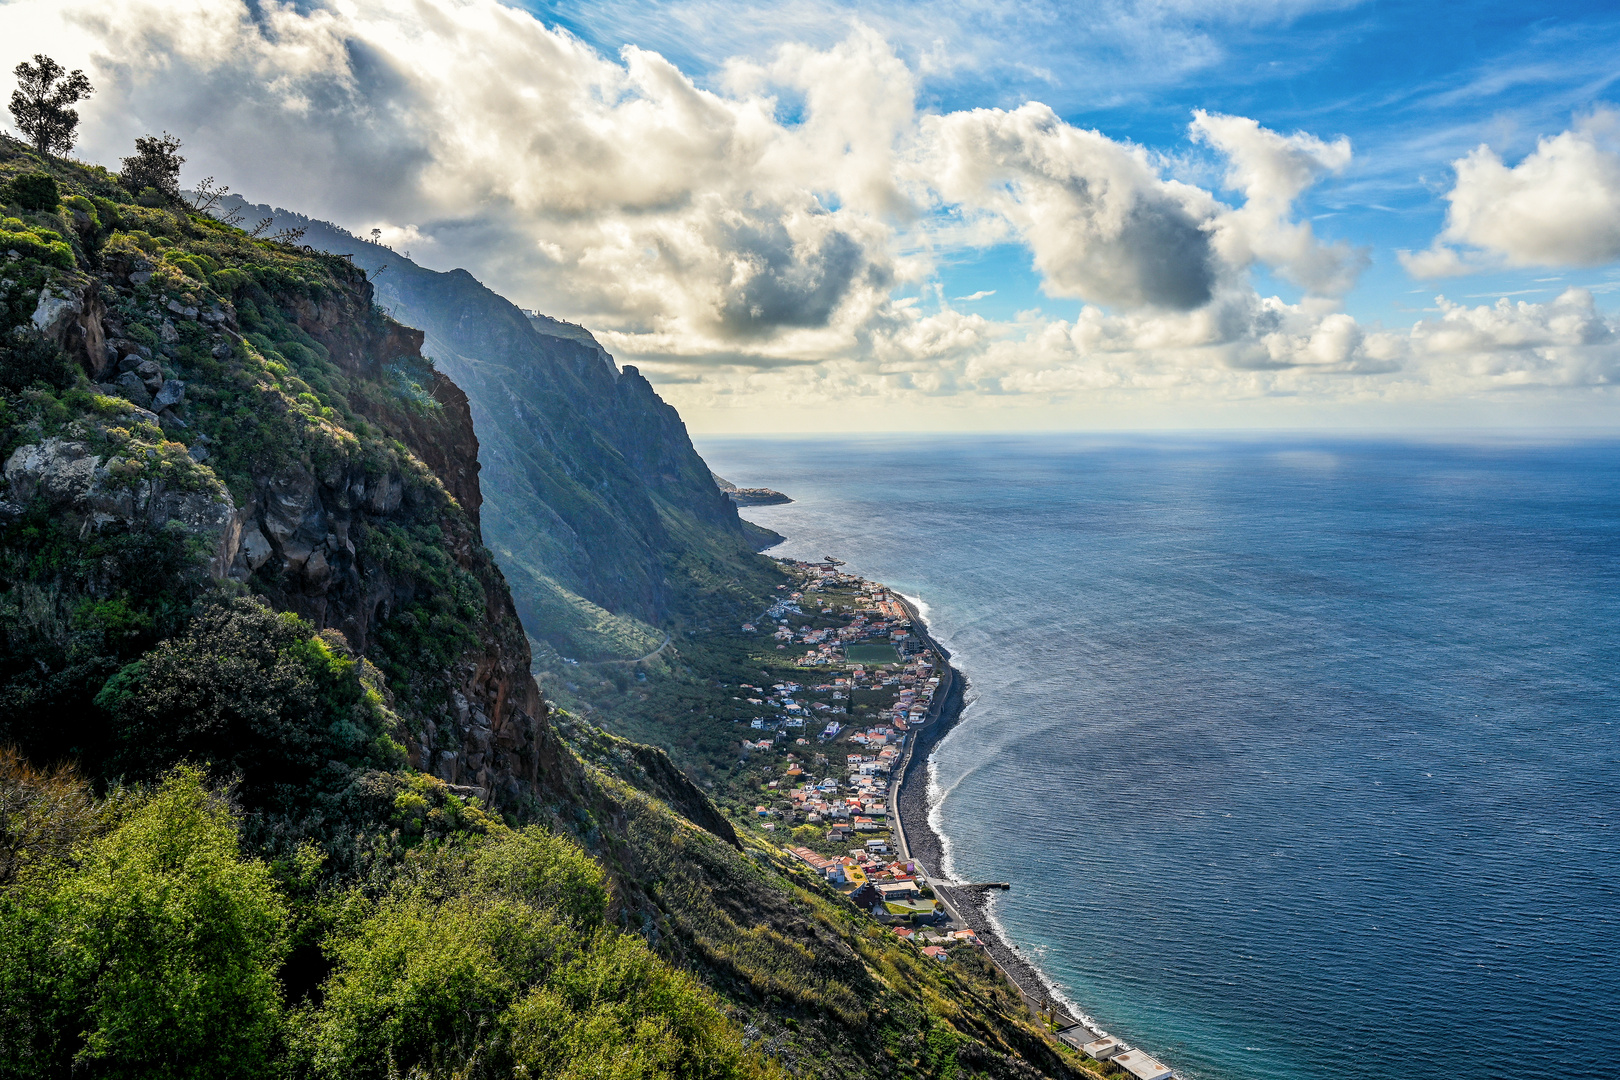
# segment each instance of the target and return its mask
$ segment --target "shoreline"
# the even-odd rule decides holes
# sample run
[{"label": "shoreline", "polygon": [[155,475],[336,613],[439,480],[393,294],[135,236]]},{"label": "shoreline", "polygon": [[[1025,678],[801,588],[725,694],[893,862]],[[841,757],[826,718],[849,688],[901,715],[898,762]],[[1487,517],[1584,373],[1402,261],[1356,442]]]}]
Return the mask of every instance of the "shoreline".
[{"label": "shoreline", "polygon": [[955,918],[973,930],[992,961],[1021,994],[1033,1014],[1051,1013],[1061,1029],[1080,1024],[1100,1038],[1106,1034],[1081,1017],[1072,1016],[1063,1003],[1055,999],[1047,977],[1007,942],[988,914],[988,888],[943,884],[944,843],[928,819],[931,811],[927,778],[927,760],[934,747],[958,724],[964,708],[968,679],[951,662],[951,654],[930,635],[917,605],[894,591],[908,613],[917,637],[943,660],[942,684],[947,677],[950,683],[935,697],[927,718],[908,743],[899,776],[894,785],[893,809],[904,853],[917,864]]}]

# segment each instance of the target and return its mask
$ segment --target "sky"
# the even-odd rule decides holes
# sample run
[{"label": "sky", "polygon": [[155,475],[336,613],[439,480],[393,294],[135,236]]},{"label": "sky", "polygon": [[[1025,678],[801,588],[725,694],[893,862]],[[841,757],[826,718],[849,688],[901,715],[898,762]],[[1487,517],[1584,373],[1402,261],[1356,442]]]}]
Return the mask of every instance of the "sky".
[{"label": "sky", "polygon": [[1345,0],[1177,0],[716,3],[712,0],[15,0],[0,5],[0,72],[41,51],[92,79],[75,156],[114,168],[138,135],[167,130],[183,139],[188,184],[210,175],[244,196],[370,233],[436,270],[463,267],[516,303],[588,326],[619,361],[638,366],[698,432],[1247,428],[1613,432],[1620,422],[1620,19],[1612,4],[1380,3]]}]

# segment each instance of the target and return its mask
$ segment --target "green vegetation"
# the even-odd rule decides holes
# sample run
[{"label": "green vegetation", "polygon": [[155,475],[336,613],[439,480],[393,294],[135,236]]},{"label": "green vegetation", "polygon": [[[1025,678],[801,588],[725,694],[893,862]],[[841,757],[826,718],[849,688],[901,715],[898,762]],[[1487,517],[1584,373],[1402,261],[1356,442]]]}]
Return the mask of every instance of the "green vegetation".
[{"label": "green vegetation", "polygon": [[[482,511],[520,531],[540,490],[593,557],[582,561],[554,533],[532,545],[530,571],[552,577],[563,644],[580,639],[630,663],[553,664],[590,716],[557,715],[577,751],[560,743],[524,677],[529,657],[503,581],[469,511],[479,496],[460,396],[372,300],[364,274],[347,260],[246,233],[174,200],[155,184],[0,144],[0,229],[15,254],[0,277],[0,458],[17,462],[0,496],[0,1076],[679,1078],[876,1075],[914,1080],[1067,1074],[1068,1068],[994,970],[965,946],[941,965],[889,934],[745,826],[740,839],[702,794],[741,810],[781,764],[765,756],[734,771],[744,706],[736,681],[805,680],[801,653],[732,632],[779,594],[783,571],[749,551],[749,534],[687,481],[698,462],[672,413],[633,375],[535,390],[568,457],[524,451],[525,473]],[[425,773],[433,731],[469,765],[455,785]],[[589,719],[671,745],[697,787],[658,750],[612,737]],[[98,317],[111,353],[91,351],[70,324],[86,310]],[[179,149],[162,141],[150,150],[161,181]]]},{"label": "green vegetation", "polygon": [[[274,867],[243,850],[237,812],[197,769],[176,769],[150,790],[123,790],[101,804],[69,778],[36,774],[13,756],[0,760],[0,791],[7,799],[4,839],[23,868],[0,893],[0,1076],[256,1077],[282,1074],[313,1077],[458,1076],[747,1078],[773,1074],[703,988],[650,952],[645,942],[603,925],[608,896],[602,871],[576,844],[535,828],[462,834],[376,865],[364,887],[321,877],[322,855],[310,845]],[[300,947],[326,974],[302,995],[289,992]],[[70,827],[48,819],[65,788],[81,811]]]},{"label": "green vegetation", "polygon": [[845,648],[845,658],[851,662],[880,665],[898,663],[901,659],[897,650],[890,643],[871,643],[853,644]]},{"label": "green vegetation", "polygon": [[164,641],[109,679],[94,701],[112,717],[114,748],[109,767],[114,774],[133,779],[154,777],[176,761],[208,761],[223,776],[239,776],[244,798],[256,806],[272,800],[277,792],[304,794],[312,785],[343,786],[354,769],[399,767],[406,761],[401,721],[385,706],[380,671],[352,655],[343,636],[334,630],[319,633],[295,614],[273,612],[260,601],[244,598],[204,607],[183,633]]}]

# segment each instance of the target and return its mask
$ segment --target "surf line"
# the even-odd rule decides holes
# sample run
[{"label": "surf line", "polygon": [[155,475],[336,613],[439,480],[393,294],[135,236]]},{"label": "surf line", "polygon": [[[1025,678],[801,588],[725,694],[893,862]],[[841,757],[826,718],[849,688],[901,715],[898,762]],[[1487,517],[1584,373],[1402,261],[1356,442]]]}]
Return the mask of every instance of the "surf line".
[{"label": "surf line", "polygon": [[989,911],[989,892],[1008,889],[1012,883],[945,884],[944,842],[930,821],[928,762],[933,749],[961,720],[968,684],[965,675],[952,664],[950,652],[930,635],[918,603],[890,588],[908,614],[913,631],[925,648],[933,650],[943,662],[942,679],[921,725],[913,728],[889,791],[889,820],[901,860],[913,862],[929,883],[954,923],[971,928],[992,962],[1019,992],[1028,1010],[1039,1021],[1052,1027],[1060,1041],[1096,1059],[1125,1065],[1131,1074],[1161,1080],[1173,1075],[1168,1068],[1106,1032],[1090,1015],[1073,1008],[1057,993],[1048,976],[1012,947]]}]

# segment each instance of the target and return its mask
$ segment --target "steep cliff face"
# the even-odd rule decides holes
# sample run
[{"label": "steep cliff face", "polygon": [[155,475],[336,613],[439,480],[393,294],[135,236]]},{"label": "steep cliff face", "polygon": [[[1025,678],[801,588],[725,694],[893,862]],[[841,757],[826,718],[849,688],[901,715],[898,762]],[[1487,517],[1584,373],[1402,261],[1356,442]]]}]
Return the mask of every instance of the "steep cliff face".
[{"label": "steep cliff face", "polygon": [[520,310],[463,271],[436,273],[324,223],[262,207],[243,207],[245,214],[308,230],[305,239],[318,247],[349,253],[375,276],[379,300],[396,318],[427,331],[423,350],[466,391],[482,442],[483,484],[489,496],[483,519],[484,535],[510,581],[519,612],[531,633],[567,655],[598,659],[634,657],[656,647],[665,629],[729,622],[778,582],[754,552],[780,538],[741,520],[693,447],[679,415],[634,367],[620,368],[584,328]]},{"label": "steep cliff face", "polygon": [[[193,603],[245,589],[342,637],[381,669],[407,729],[411,764],[510,809],[577,795],[580,769],[551,731],[510,594],[479,533],[479,449],[467,396],[420,355],[423,335],[384,316],[361,269],[340,258],[249,238],[206,217],[130,204],[98,171],[63,165],[58,176],[72,194],[58,211],[7,220],[48,246],[48,234],[71,237],[0,284],[34,286],[7,306],[4,489],[0,494],[0,734],[42,754],[95,758],[110,736],[92,700],[111,672],[180,629]],[[0,153],[0,173],[24,163]]]}]

